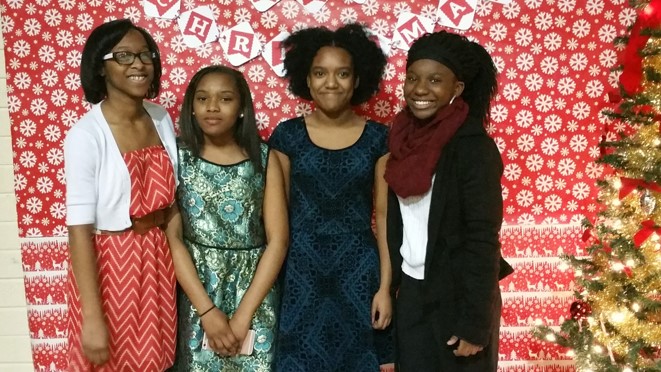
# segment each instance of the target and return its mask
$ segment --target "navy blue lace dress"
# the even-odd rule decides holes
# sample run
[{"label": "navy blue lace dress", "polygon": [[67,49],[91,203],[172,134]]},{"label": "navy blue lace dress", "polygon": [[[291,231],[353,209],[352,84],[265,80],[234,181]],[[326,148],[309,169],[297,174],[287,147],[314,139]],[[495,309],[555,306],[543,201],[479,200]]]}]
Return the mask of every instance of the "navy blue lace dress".
[{"label": "navy blue lace dress", "polygon": [[307,371],[379,371],[379,365],[393,362],[391,327],[383,332],[372,329],[370,312],[372,299],[379,286],[379,259],[376,240],[371,227],[373,204],[374,171],[377,160],[387,152],[387,126],[368,120],[360,139],[351,146],[337,151],[318,147],[310,140],[303,118],[299,117],[280,123],[270,138],[271,147],[287,155],[290,161],[290,248],[283,272],[283,294],[276,354],[276,370],[282,372]]}]

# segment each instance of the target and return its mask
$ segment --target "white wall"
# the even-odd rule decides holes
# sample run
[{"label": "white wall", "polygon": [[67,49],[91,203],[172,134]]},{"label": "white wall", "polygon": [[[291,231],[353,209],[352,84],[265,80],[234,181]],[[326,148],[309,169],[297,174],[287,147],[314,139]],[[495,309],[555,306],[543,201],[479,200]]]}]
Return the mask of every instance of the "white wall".
[{"label": "white wall", "polygon": [[33,371],[28,325],[21,256],[18,235],[16,205],[13,187],[13,176],[12,153],[8,108],[5,60],[4,51],[5,47],[4,42],[0,33],[0,371],[14,372]]}]

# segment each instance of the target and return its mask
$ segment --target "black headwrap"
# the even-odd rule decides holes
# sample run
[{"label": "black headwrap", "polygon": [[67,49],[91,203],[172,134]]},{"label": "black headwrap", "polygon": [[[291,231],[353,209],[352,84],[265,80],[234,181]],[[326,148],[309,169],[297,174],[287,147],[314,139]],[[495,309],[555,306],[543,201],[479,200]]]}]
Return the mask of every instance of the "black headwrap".
[{"label": "black headwrap", "polygon": [[421,59],[428,59],[436,61],[444,65],[450,69],[460,81],[469,82],[472,78],[471,74],[466,70],[465,65],[462,61],[466,56],[461,56],[456,53],[468,54],[472,53],[471,48],[473,43],[464,37],[444,31],[440,31],[432,34],[425,34],[414,42],[408,52],[406,69],[414,62]]}]

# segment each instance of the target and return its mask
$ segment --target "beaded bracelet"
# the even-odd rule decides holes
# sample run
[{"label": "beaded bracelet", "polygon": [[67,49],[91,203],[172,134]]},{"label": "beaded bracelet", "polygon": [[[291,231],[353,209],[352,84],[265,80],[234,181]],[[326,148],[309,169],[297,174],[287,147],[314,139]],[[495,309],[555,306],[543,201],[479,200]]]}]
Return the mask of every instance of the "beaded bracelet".
[{"label": "beaded bracelet", "polygon": [[211,306],[211,307],[202,313],[201,314],[200,313],[198,317],[201,318],[215,308],[217,307],[214,305]]}]

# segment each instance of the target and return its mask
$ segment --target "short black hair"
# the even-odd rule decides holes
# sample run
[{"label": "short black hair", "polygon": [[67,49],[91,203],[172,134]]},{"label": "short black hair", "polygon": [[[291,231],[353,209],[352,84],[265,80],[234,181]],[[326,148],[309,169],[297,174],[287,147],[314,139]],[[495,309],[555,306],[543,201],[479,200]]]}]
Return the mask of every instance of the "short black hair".
[{"label": "short black hair", "polygon": [[[407,67],[414,61],[418,59],[434,59],[444,64],[444,60],[449,61],[452,66],[446,66],[452,69],[458,79],[464,83],[464,89],[461,96],[469,107],[471,114],[485,121],[489,118],[491,101],[498,91],[497,70],[490,55],[479,43],[472,41],[461,35],[442,30],[432,33],[426,33],[413,42],[408,52]],[[438,58],[434,56],[443,56]]]},{"label": "short black hair", "polygon": [[331,46],[341,48],[347,51],[351,55],[355,78],[359,79],[359,84],[354,91],[351,101],[352,106],[366,102],[379,90],[379,86],[387,61],[382,49],[371,39],[363,26],[357,23],[351,23],[332,31],[325,27],[306,28],[295,32],[286,38],[282,44],[286,51],[284,61],[285,76],[289,81],[289,89],[294,95],[307,100],[313,100],[307,82],[313,60],[317,53],[322,47]]},{"label": "short black hair", "polygon": [[249,86],[243,74],[239,71],[223,65],[212,65],[200,69],[191,79],[186,89],[179,119],[180,136],[179,141],[180,145],[189,149],[195,156],[199,156],[204,140],[203,133],[193,113],[193,104],[197,88],[201,80],[209,74],[223,74],[232,77],[240,96],[240,106],[241,114],[234,125],[234,137],[237,142],[247,153],[257,173],[263,171],[261,159],[260,145],[262,141],[258,131],[252,97]]},{"label": "short black hair", "polygon": [[81,61],[81,83],[86,100],[91,103],[100,103],[107,95],[107,90],[105,79],[101,74],[103,66],[103,56],[110,52],[122,39],[130,30],[136,30],[142,34],[146,41],[150,51],[156,54],[156,58],[153,61],[154,73],[154,77],[146,98],[155,98],[158,94],[160,90],[160,80],[162,73],[162,69],[159,50],[157,44],[148,32],[142,28],[135,25],[128,19],[119,19],[110,21],[100,25],[93,30],[89,36],[84,46]]}]

